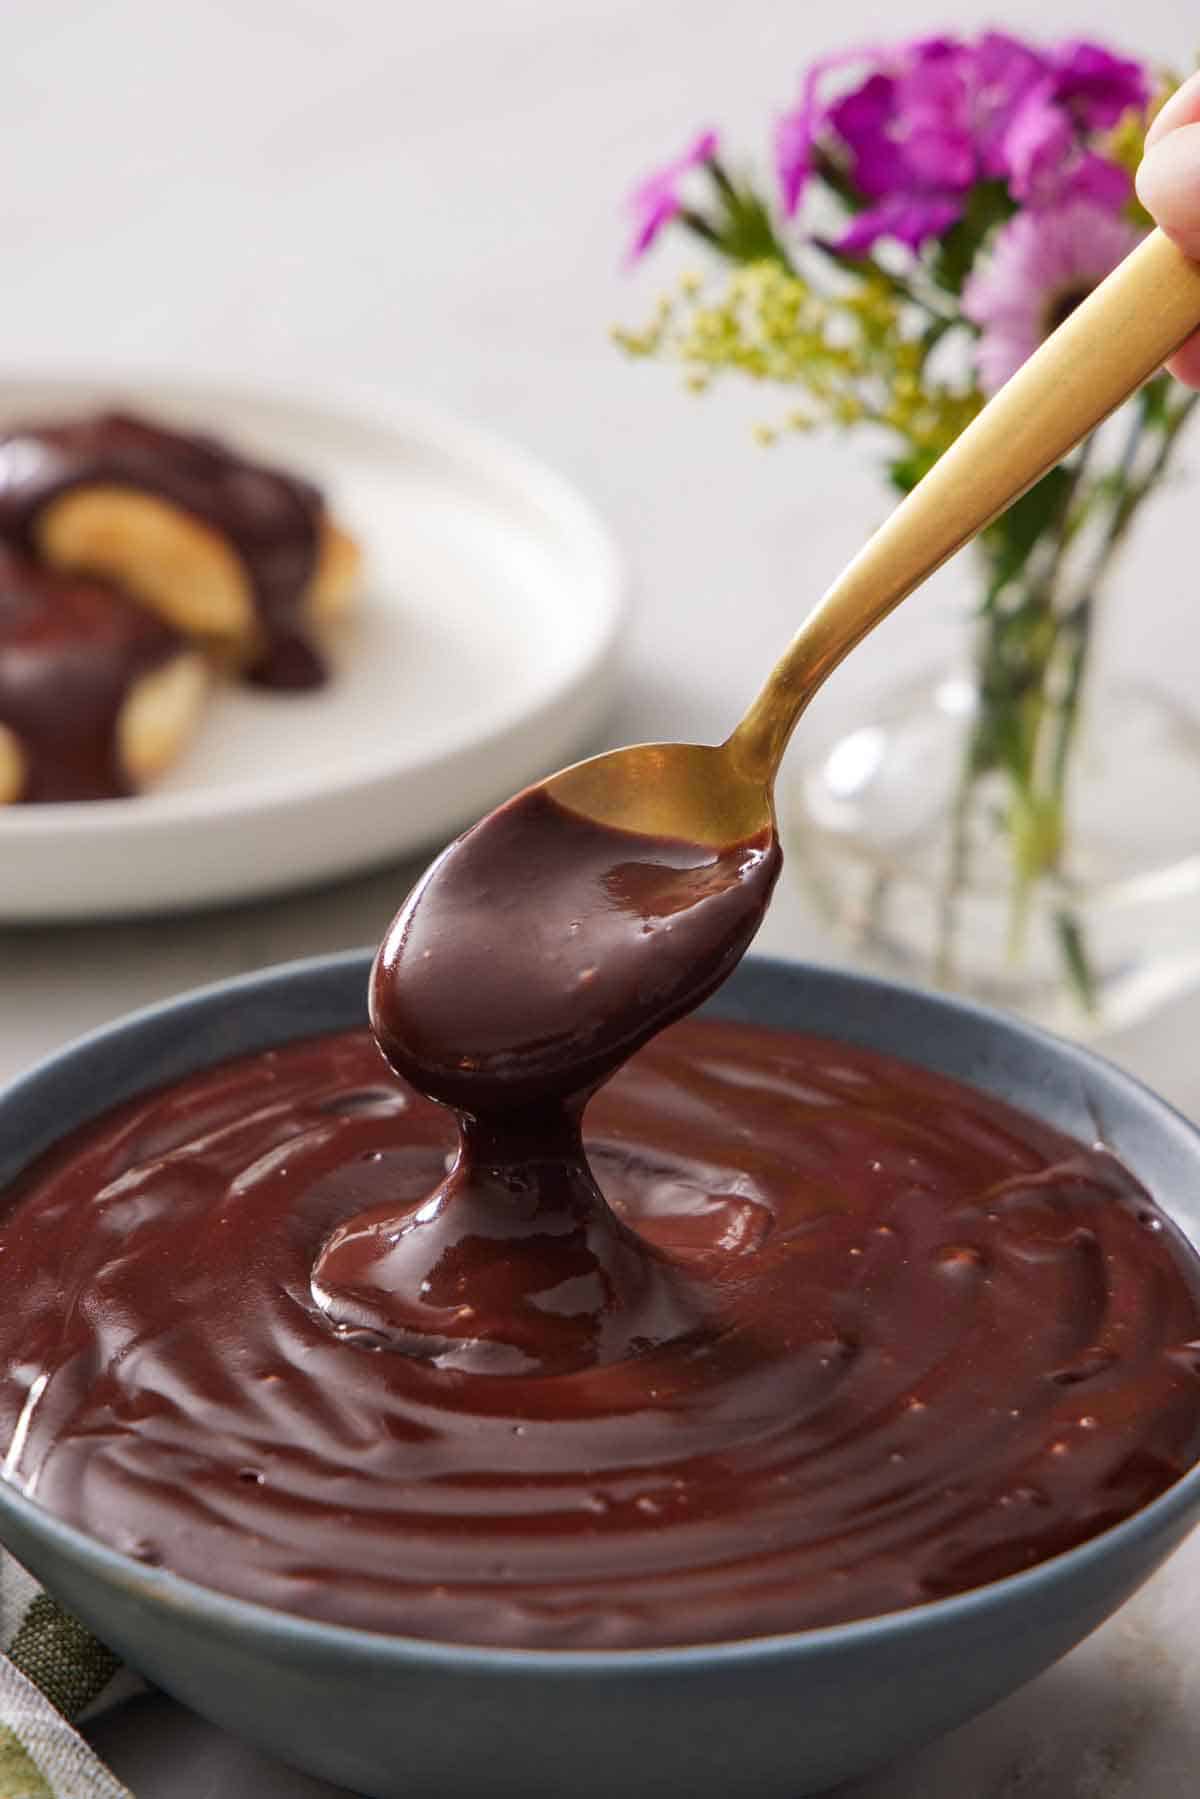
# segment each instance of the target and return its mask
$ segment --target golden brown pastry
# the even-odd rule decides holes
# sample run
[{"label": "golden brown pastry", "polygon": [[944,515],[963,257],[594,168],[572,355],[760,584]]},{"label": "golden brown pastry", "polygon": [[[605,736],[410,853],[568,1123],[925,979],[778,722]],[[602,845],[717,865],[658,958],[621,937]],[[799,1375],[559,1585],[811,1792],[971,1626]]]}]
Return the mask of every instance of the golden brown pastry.
[{"label": "golden brown pastry", "polygon": [[0,546],[0,803],[87,800],[129,795],[158,775],[177,757],[195,729],[210,679],[206,660],[177,630],[129,597],[96,579],[49,570]]},{"label": "golden brown pastry", "polygon": [[329,517],[318,489],[296,477],[246,461],[214,439],[175,431],[123,413],[107,413],[86,420],[25,427],[0,438],[0,535],[56,567],[93,573],[117,582],[179,630],[235,662],[263,685],[307,688],[324,679],[321,634],[348,606],[360,563],[356,544]]}]

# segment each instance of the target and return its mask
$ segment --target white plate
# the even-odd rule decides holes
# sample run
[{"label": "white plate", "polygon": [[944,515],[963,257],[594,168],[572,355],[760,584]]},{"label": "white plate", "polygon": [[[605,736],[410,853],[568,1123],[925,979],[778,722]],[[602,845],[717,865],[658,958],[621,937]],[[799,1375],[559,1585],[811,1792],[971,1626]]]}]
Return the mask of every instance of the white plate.
[{"label": "white plate", "polygon": [[355,411],[308,401],[162,380],[0,379],[0,419],[51,417],[116,404],[226,435],[238,446],[314,476],[365,552],[364,590],[328,687],[310,695],[269,694],[228,685],[212,700],[200,735],[164,783],[132,800],[0,808],[0,920],[64,920],[135,914],[232,900],[312,883],[409,852],[448,836],[509,793],[561,764],[594,733],[610,697],[623,594],[619,563],[610,537],[577,492],[543,465],[489,434],[441,419]]}]

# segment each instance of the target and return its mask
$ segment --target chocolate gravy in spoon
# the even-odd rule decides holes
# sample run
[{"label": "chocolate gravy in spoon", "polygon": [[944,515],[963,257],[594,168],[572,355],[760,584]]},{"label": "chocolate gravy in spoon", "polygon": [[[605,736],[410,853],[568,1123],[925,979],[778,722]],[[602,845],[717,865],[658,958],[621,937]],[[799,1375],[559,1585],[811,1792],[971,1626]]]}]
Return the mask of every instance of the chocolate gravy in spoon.
[{"label": "chocolate gravy in spoon", "polygon": [[389,1064],[418,1090],[458,1112],[460,1150],[446,1181],[416,1211],[384,1203],[340,1225],[318,1258],[311,1283],[315,1300],[340,1332],[465,1369],[555,1373],[644,1352],[703,1328],[703,1307],[668,1263],[609,1210],[582,1153],[581,1116],[588,1098],[641,1044],[708,996],[738,962],[761,920],[780,866],[779,846],[770,829],[720,848],[619,830],[570,810],[536,787],[484,819],[435,863],[390,928],[373,968],[370,997],[373,1027]]}]

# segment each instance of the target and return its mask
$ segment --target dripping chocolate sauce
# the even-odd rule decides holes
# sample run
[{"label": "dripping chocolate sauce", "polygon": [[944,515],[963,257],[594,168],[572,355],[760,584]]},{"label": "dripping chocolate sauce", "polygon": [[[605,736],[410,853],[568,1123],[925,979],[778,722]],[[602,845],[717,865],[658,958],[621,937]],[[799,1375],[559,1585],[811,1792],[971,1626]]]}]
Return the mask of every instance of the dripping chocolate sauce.
[{"label": "dripping chocolate sauce", "polygon": [[221,535],[237,553],[252,593],[262,642],[261,654],[249,672],[252,680],[269,687],[297,689],[321,685],[325,668],[305,629],[304,602],[316,568],[322,508],[320,492],[295,476],[245,461],[212,437],[170,429],[114,410],[80,421],[32,425],[9,430],[0,439],[0,537],[25,555],[36,555],[36,521],[49,504],[76,487],[113,484],[157,496],[179,507]]},{"label": "dripping chocolate sauce", "polygon": [[643,1042],[700,1003],[737,964],[762,920],[781,862],[772,832],[718,850],[601,826],[566,809],[536,787],[490,815],[440,857],[394,922],[376,960],[369,999],[376,1038],[393,1070],[459,1115],[460,1151],[453,1168],[415,1218],[385,1204],[341,1227],[321,1253],[312,1282],[318,1303],[338,1328],[455,1366],[552,1373],[644,1352],[703,1329],[704,1310],[671,1268],[616,1217],[596,1186],[583,1151],[580,1120],[589,1097]]},{"label": "dripping chocolate sauce", "polygon": [[1200,1264],[1122,1165],[956,1083],[863,1049],[715,1018],[684,1019],[741,957],[779,870],[772,836],[714,851],[590,825],[534,792],[501,809],[436,863],[385,939],[370,986],[376,1042],[366,1031],[298,1043],[197,1074],[86,1127],[23,1179],[0,1224],[0,1429],[9,1475],[52,1511],[136,1557],[286,1611],[438,1640],[531,1647],[624,1648],[737,1639],[872,1615],[963,1590],[1068,1549],[1147,1503],[1200,1454]]},{"label": "dripping chocolate sauce", "polygon": [[17,739],[25,771],[21,801],[48,802],[103,799],[127,796],[133,789],[120,753],[120,722],[124,705],[139,681],[177,657],[186,647],[180,633],[104,582],[48,569],[0,545],[0,721]]}]

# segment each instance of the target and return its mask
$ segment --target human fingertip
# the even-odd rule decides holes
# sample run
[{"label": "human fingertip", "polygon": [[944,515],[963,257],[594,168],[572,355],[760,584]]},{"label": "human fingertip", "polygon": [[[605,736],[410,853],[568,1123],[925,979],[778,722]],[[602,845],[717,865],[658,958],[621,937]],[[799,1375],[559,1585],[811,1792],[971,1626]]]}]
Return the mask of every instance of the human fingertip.
[{"label": "human fingertip", "polygon": [[1170,373],[1187,386],[1200,390],[1200,333],[1196,333],[1170,360],[1167,365]]},{"label": "human fingertip", "polygon": [[1157,223],[1191,256],[1200,258],[1200,122],[1175,129],[1155,143],[1147,152],[1137,173],[1136,184],[1138,198]]},{"label": "human fingertip", "polygon": [[1182,84],[1167,100],[1153,119],[1146,134],[1145,147],[1147,151],[1165,136],[1183,126],[1200,121],[1200,71]]}]

